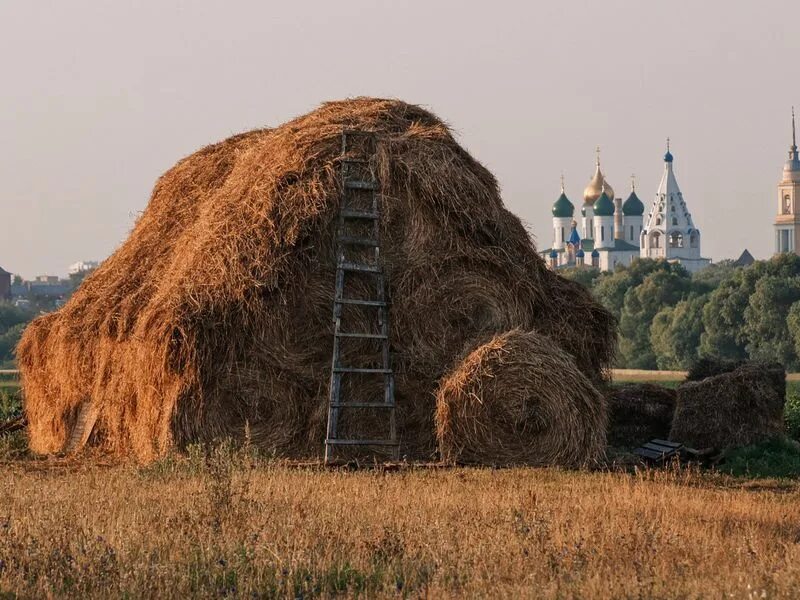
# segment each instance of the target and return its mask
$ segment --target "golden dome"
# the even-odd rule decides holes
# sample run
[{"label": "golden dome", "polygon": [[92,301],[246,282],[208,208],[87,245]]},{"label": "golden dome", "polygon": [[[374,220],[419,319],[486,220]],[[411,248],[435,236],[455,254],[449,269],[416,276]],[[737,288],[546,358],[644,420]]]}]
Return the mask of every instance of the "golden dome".
[{"label": "golden dome", "polygon": [[614,190],[606,180],[601,172],[599,164],[598,163],[594,176],[584,191],[584,203],[589,204],[593,204],[599,198],[604,190],[610,199],[614,199]]}]

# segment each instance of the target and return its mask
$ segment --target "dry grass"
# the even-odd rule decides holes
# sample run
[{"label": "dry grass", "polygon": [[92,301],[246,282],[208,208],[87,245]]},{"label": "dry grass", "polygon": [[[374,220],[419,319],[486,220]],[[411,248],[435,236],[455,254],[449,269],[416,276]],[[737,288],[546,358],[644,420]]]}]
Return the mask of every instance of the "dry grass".
[{"label": "dry grass", "polygon": [[52,469],[30,461],[3,465],[0,477],[0,591],[25,597],[230,597],[269,598],[354,597],[659,598],[797,598],[800,594],[800,488],[795,484],[749,484],[692,473],[643,473],[633,475],[526,469],[409,470],[396,472],[330,472],[265,463],[254,467],[223,447],[207,457],[167,458],[147,468],[75,464]]}]

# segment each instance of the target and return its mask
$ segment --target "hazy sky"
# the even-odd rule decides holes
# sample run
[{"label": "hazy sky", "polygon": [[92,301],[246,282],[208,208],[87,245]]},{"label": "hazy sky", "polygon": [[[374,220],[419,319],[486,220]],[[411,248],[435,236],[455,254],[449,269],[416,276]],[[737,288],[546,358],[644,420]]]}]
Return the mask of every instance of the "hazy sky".
[{"label": "hazy sky", "polygon": [[794,1],[492,1],[174,1],[0,0],[0,198],[4,225],[0,241],[0,267],[27,277],[43,273],[63,274],[72,261],[105,258],[127,235],[138,212],[144,209],[155,179],[181,157],[237,131],[284,122],[327,100],[359,95],[394,97],[427,106],[452,125],[463,145],[498,176],[506,205],[528,223],[541,248],[550,245],[551,205],[558,195],[560,173],[565,172],[568,196],[577,206],[594,168],[594,146],[601,145],[603,170],[619,195],[627,196],[630,173],[638,175],[637,192],[649,207],[662,174],[665,137],[671,136],[676,175],[697,226],[703,233],[703,254],[717,259],[737,256],[745,246],[759,259],[772,253],[776,189],[790,140],[790,105],[800,103],[800,2]]}]

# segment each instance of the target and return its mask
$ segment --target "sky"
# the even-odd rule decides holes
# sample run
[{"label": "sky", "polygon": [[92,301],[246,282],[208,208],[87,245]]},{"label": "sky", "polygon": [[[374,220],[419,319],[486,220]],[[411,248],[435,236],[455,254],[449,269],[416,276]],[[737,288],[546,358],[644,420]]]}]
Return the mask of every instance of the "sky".
[{"label": "sky", "polygon": [[716,260],[737,257],[746,247],[759,259],[772,254],[778,183],[791,139],[790,107],[800,103],[800,1],[766,0],[759,2],[593,0],[589,1],[355,0],[319,1],[95,0],[0,0],[0,198],[4,225],[0,238],[0,267],[28,278],[41,274],[63,274],[73,261],[104,259],[123,242],[146,203],[156,178],[182,157],[207,144],[248,129],[277,125],[326,101],[362,95],[398,98],[427,107],[450,124],[462,144],[498,177],[505,204],[525,222],[540,248],[551,243],[551,206],[559,194],[562,171],[568,196],[579,208],[583,189],[594,172],[595,146],[601,147],[602,170],[619,196],[628,196],[631,173],[637,177],[637,195],[650,207],[662,173],[666,137],[670,137],[676,175],[696,225],[703,232],[702,253]]}]

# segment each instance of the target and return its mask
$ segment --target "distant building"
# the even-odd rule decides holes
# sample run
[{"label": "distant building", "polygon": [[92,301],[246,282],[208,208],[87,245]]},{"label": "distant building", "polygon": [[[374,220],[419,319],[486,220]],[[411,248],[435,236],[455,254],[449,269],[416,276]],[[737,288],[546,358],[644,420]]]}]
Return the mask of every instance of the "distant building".
[{"label": "distant building", "polygon": [[80,261],[73,264],[68,267],[68,275],[74,275],[94,270],[99,266],[99,261]]},{"label": "distant building", "polygon": [[11,300],[11,293],[12,275],[0,267],[0,299],[7,300]]},{"label": "distant building", "polygon": [[628,266],[638,258],[663,259],[683,265],[689,272],[695,272],[709,265],[711,260],[700,256],[700,231],[695,227],[673,172],[673,158],[668,145],[664,158],[665,170],[646,223],[644,217],[645,206],[636,194],[634,181],[628,199],[615,198],[613,190],[600,170],[599,153],[595,173],[584,192],[580,226],[574,216],[574,207],[565,194],[563,180],[561,194],[552,207],[553,221],[553,248],[539,252],[552,269],[575,266],[592,266],[604,271],[612,271],[618,265]]},{"label": "distant building", "polygon": [[749,252],[746,248],[737,260],[733,262],[733,267],[744,267],[752,265],[755,261],[754,257]]},{"label": "distant building", "polygon": [[699,229],[694,225],[691,214],[678,185],[673,169],[673,156],[670,151],[668,140],[666,153],[664,157],[664,173],[640,240],[641,258],[660,258],[680,264],[690,272],[700,271],[711,263],[710,259],[701,257],[701,235]]},{"label": "distant building", "polygon": [[798,243],[800,236],[800,160],[797,147],[794,109],[792,109],[792,143],[789,150],[789,158],[784,165],[782,178],[778,186],[778,212],[774,223],[775,235],[775,253],[782,253],[789,252],[800,254]]}]

